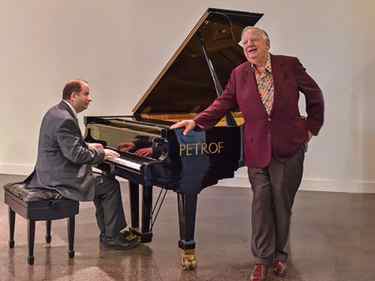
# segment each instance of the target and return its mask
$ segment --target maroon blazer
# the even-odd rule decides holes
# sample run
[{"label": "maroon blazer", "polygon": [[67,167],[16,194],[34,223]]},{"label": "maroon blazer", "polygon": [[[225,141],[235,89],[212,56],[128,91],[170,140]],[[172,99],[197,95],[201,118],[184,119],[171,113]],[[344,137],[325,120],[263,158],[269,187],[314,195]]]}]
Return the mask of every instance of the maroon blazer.
[{"label": "maroon blazer", "polygon": [[[306,73],[305,69],[297,58],[277,55],[271,55],[271,62],[274,85],[274,104],[269,117],[259,95],[254,71],[249,62],[245,62],[234,69],[226,86],[222,96],[218,97],[208,108],[196,116],[195,121],[200,128],[205,129],[212,127],[224,116],[226,112],[238,106],[245,119],[244,137],[245,153],[245,161],[247,166],[253,168],[262,168],[268,166],[272,157],[281,159],[290,157],[295,154],[300,147],[307,142],[308,130],[317,135],[323,123],[324,117],[324,103],[322,93],[316,82]],[[307,118],[301,117],[298,106],[300,91],[305,95]]]}]

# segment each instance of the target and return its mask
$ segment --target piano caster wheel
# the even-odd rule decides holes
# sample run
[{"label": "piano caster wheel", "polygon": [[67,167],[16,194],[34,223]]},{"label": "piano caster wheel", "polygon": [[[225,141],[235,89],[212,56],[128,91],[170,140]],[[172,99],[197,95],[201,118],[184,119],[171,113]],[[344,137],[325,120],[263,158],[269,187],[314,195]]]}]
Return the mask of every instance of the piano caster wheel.
[{"label": "piano caster wheel", "polygon": [[195,253],[195,249],[190,249],[188,250],[183,250],[182,256],[181,259],[181,264],[184,270],[194,270],[197,266],[197,259]]}]

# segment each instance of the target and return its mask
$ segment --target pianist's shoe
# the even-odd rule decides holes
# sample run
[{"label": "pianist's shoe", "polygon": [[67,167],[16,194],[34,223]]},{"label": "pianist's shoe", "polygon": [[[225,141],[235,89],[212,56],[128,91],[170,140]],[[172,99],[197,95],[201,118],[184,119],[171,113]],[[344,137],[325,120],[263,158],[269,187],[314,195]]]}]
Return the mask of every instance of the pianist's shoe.
[{"label": "pianist's shoe", "polygon": [[140,236],[139,236],[135,234],[131,231],[124,229],[120,231],[120,234],[121,238],[125,238],[125,239],[130,241],[135,240],[141,241],[140,240]]},{"label": "pianist's shoe", "polygon": [[118,250],[125,250],[133,248],[139,245],[141,243],[137,240],[139,239],[128,240],[127,238],[123,237],[120,235],[115,238],[111,238],[100,235],[100,241],[102,245],[108,248],[110,248]]},{"label": "pianist's shoe", "polygon": [[[121,230],[119,235],[120,239],[124,239],[129,241],[136,240],[140,240],[140,237],[132,232],[124,228],[125,229]],[[105,235],[104,233],[100,233],[99,237],[100,241],[101,241],[105,239]]]}]

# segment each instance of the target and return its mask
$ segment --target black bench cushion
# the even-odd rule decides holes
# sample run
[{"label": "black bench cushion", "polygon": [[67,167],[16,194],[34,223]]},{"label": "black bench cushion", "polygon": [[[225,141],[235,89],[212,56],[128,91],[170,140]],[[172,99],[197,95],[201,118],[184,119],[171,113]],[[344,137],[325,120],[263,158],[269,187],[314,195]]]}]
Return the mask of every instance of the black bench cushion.
[{"label": "black bench cushion", "polygon": [[33,188],[27,188],[26,189],[24,181],[19,183],[9,183],[5,185],[4,186],[4,190],[14,195],[22,200],[26,202],[38,201],[43,200],[50,200],[63,199],[63,197],[56,191],[47,189],[39,188],[41,189]]}]

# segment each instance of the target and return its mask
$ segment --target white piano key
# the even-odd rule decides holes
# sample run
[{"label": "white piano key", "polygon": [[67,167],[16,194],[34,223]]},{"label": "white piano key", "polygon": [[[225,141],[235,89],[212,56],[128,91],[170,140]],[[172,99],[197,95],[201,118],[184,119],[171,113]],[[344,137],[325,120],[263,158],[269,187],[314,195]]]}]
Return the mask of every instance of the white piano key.
[{"label": "white piano key", "polygon": [[125,159],[119,158],[114,158],[116,159],[111,159],[107,161],[113,162],[119,164],[123,166],[129,167],[136,170],[140,170],[141,166],[142,165]]}]

